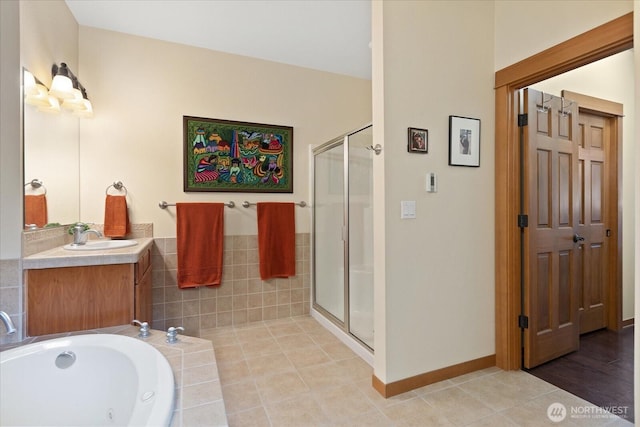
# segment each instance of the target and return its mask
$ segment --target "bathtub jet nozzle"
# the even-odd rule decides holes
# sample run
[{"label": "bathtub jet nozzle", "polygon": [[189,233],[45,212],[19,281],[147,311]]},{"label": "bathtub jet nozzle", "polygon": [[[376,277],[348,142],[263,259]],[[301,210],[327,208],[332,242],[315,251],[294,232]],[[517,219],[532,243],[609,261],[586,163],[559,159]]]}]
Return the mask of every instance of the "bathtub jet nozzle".
[{"label": "bathtub jet nozzle", "polygon": [[60,369],[66,369],[73,365],[76,360],[76,356],[74,352],[70,351],[64,351],[57,356],[55,362],[56,367]]}]

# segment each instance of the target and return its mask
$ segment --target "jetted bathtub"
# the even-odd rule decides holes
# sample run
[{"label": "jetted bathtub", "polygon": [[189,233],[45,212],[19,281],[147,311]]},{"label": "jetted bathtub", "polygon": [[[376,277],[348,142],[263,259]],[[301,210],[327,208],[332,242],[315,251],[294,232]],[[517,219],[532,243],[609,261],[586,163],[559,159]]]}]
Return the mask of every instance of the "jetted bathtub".
[{"label": "jetted bathtub", "polygon": [[166,426],[170,424],[174,403],[174,381],[172,369],[164,356],[152,346],[138,339],[119,335],[105,334],[91,334],[52,339],[0,352],[0,425],[5,426]]}]

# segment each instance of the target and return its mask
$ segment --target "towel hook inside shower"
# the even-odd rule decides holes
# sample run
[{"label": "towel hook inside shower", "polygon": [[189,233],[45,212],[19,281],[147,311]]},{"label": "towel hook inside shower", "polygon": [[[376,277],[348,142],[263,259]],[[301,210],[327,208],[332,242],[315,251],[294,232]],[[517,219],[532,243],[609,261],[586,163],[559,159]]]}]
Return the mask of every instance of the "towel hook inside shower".
[{"label": "towel hook inside shower", "polygon": [[366,149],[372,151],[374,151],[376,155],[379,155],[382,151],[382,146],[379,144],[374,145],[376,146],[367,146]]}]

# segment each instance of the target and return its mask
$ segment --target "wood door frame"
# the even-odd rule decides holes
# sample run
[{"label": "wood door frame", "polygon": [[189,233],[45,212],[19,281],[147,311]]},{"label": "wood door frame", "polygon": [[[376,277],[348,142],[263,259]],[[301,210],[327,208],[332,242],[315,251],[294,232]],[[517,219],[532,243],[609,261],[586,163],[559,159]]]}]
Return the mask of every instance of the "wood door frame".
[{"label": "wood door frame", "polygon": [[[516,225],[519,212],[520,189],[518,185],[520,174],[517,116],[517,100],[515,96],[519,89],[629,49],[633,47],[633,11],[620,17],[523,60],[496,72],[495,77],[495,273],[496,347],[496,366],[506,370],[521,370],[521,333],[518,323],[521,302],[520,279],[521,262],[520,257],[520,228]],[[616,203],[618,223],[614,232],[617,238],[616,250],[621,251],[621,207]],[[621,310],[613,314],[615,318],[612,326],[621,324]],[[616,278],[621,279],[621,266],[616,266]],[[622,181],[618,167],[618,183]]]}]

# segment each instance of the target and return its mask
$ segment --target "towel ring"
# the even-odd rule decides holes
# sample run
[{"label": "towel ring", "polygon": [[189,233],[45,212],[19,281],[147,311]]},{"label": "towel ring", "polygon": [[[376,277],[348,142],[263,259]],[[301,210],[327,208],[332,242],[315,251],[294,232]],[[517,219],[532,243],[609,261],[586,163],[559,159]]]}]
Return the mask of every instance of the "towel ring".
[{"label": "towel ring", "polygon": [[121,181],[117,181],[107,187],[105,191],[105,194],[109,194],[108,192],[111,187],[115,188],[116,190],[121,191],[124,189],[125,197],[127,194],[127,190],[123,183]]},{"label": "towel ring", "polygon": [[29,185],[34,189],[42,188],[44,192],[43,191],[43,195],[46,195],[47,191],[45,185],[44,187],[43,182],[37,179],[33,179],[29,182],[25,183],[25,187],[29,186]]}]

